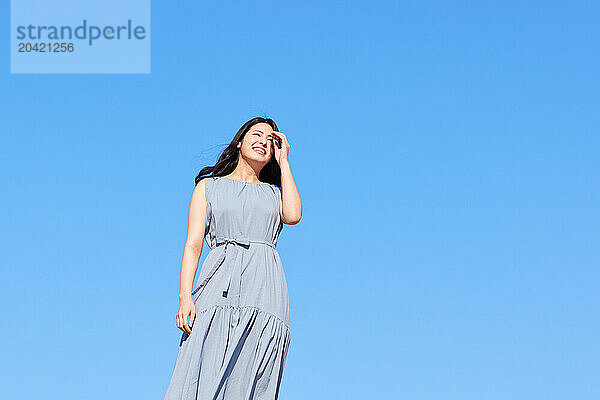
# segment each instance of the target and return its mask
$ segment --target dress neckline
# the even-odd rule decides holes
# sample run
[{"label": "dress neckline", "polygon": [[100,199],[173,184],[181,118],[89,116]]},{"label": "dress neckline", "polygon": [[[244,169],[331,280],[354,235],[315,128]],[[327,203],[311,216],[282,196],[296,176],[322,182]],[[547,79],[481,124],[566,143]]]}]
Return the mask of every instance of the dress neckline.
[{"label": "dress neckline", "polygon": [[228,176],[220,176],[223,178],[227,179],[227,180],[241,183],[248,184],[268,184],[270,183],[264,182],[253,182],[241,181],[227,177]]}]

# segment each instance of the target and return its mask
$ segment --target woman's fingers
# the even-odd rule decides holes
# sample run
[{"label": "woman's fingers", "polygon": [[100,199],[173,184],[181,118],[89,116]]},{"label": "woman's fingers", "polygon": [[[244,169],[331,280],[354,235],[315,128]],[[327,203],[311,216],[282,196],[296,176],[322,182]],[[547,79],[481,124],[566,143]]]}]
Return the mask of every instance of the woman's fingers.
[{"label": "woman's fingers", "polygon": [[191,330],[188,324],[187,319],[187,317],[184,321],[183,325],[183,329],[185,333],[191,334]]},{"label": "woman's fingers", "polygon": [[277,135],[277,136],[281,138],[282,144],[282,148],[284,143],[287,144],[289,144],[287,140],[287,139],[286,135],[281,132],[277,131],[273,131],[273,133]]},{"label": "woman's fingers", "polygon": [[183,328],[186,333],[191,334],[192,330],[191,327],[193,324],[194,314],[191,310],[186,313],[183,323]]},{"label": "woman's fingers", "polygon": [[186,305],[182,305],[182,308],[179,309],[176,315],[176,324],[179,329],[186,333],[191,334],[194,321],[196,316],[195,309],[193,303],[190,308]]},{"label": "woman's fingers", "polygon": [[275,143],[276,141],[277,143],[275,146],[276,148],[281,149],[281,145],[283,144],[283,137],[282,139],[283,134],[282,133],[277,131],[273,131],[276,137],[276,140],[272,141]]},{"label": "woman's fingers", "polygon": [[194,324],[194,323],[196,315],[195,316],[195,311],[193,308],[190,316],[190,323],[189,325],[192,329]]},{"label": "woman's fingers", "polygon": [[191,329],[189,327],[187,323],[187,319],[188,319],[183,312],[178,312],[176,320],[177,327],[184,332],[189,333],[191,333]]},{"label": "woman's fingers", "polygon": [[288,157],[290,146],[288,141],[286,135],[282,133],[277,131],[273,131],[273,135],[274,134],[279,138],[280,138],[281,143],[281,147],[275,150],[275,155],[276,161],[281,165],[281,161],[287,159]]},{"label": "woman's fingers", "polygon": [[182,325],[183,318],[180,312],[178,312],[176,316],[176,324],[179,329],[183,330]]}]

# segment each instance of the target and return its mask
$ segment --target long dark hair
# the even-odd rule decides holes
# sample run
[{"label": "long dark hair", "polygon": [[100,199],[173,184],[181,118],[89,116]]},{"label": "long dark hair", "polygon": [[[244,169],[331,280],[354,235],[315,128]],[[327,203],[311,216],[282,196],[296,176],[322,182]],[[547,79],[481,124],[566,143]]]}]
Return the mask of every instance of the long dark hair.
[{"label": "long dark hair", "polygon": [[[252,126],[258,123],[266,123],[270,125],[274,131],[278,131],[277,125],[271,118],[255,117],[244,123],[233,138],[229,145],[224,149],[215,165],[202,168],[195,179],[195,186],[202,179],[209,176],[215,177],[227,175],[233,172],[238,163],[239,151],[237,144],[242,141],[246,134]],[[281,170],[274,156],[274,151],[272,151],[272,156],[268,163],[264,166],[260,172],[259,179],[262,182],[270,183],[280,187],[281,185]]]}]

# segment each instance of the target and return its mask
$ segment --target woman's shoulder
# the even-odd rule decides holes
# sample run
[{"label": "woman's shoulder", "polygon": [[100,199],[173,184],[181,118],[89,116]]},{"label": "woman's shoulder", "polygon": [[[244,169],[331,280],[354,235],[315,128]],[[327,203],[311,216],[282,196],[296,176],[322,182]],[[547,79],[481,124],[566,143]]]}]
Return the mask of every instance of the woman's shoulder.
[{"label": "woman's shoulder", "polygon": [[212,176],[205,176],[200,179],[196,184],[194,191],[203,191],[208,194],[208,191],[215,180],[216,178]]},{"label": "woman's shoulder", "polygon": [[211,182],[211,183],[219,177],[211,176],[203,176],[197,183],[197,185],[201,183],[202,182],[206,184],[207,182]]}]

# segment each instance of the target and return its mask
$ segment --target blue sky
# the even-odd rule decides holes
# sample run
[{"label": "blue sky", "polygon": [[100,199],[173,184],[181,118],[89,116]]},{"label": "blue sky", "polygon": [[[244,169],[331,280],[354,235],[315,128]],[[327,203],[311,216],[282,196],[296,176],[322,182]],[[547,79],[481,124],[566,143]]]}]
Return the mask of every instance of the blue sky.
[{"label": "blue sky", "polygon": [[283,399],[587,399],[600,397],[599,371],[599,197],[598,4],[591,2],[332,2],[237,2],[228,4],[152,1],[152,69],[149,75],[10,75],[8,1],[2,4],[0,84],[1,134],[0,138],[1,262],[3,273],[0,396],[7,399],[163,399],[181,336],[174,323],[189,201],[197,172],[214,161],[242,123],[255,115],[272,116],[291,143],[290,162],[303,202],[303,219],[297,226],[285,226],[278,242],[290,294],[291,341],[279,398]]}]

